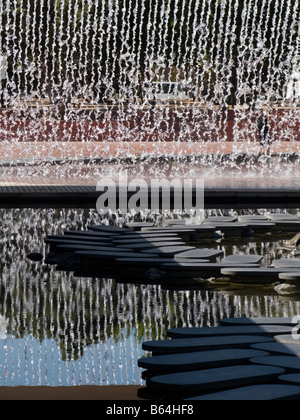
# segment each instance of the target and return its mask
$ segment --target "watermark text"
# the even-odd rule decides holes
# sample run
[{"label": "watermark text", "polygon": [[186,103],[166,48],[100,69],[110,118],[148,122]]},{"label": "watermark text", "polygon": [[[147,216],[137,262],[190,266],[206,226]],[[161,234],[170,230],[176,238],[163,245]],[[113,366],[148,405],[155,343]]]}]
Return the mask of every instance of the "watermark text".
[{"label": "watermark text", "polygon": [[147,210],[154,214],[160,211],[188,211],[204,209],[204,180],[195,178],[184,179],[176,178],[170,179],[166,178],[154,179],[148,179],[136,178],[130,180],[125,176],[120,175],[117,181],[111,178],[104,178],[97,183],[97,190],[100,194],[96,204],[97,211],[101,213],[104,211],[119,211],[123,212],[132,211],[138,212]]}]

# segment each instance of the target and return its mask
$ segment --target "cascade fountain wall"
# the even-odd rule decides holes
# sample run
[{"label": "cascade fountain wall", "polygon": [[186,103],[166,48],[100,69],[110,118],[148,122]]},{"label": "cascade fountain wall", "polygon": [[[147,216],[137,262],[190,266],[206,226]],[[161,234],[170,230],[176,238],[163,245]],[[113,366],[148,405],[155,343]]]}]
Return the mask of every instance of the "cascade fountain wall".
[{"label": "cascade fountain wall", "polygon": [[[197,141],[203,145],[208,141],[223,141],[247,142],[257,140],[257,119],[263,109],[269,118],[274,138],[279,141],[299,141],[299,96],[291,94],[291,77],[299,67],[299,0],[265,0],[261,2],[234,0],[151,0],[147,2],[139,0],[100,1],[82,0],[3,0],[0,5],[0,45],[3,107],[0,116],[0,140],[12,142],[27,141],[153,141]],[[181,82],[189,99],[171,104],[154,104],[147,93],[147,86],[154,81]]]},{"label": "cascade fountain wall", "polygon": [[[257,134],[257,118],[263,109],[268,116],[277,141],[299,141],[299,97],[290,94],[290,79],[299,65],[299,0],[263,0],[259,3],[253,0],[100,0],[1,0],[0,5],[0,66],[1,84],[0,141],[6,144],[5,159],[10,160],[12,147],[19,143],[36,142],[34,158],[52,142],[78,142],[88,146],[96,142],[128,141],[143,142],[156,141],[197,142],[202,149],[211,140],[222,144],[229,140],[239,143],[255,141]],[[60,233],[65,229],[85,229],[89,224],[99,222],[99,214],[83,214],[79,211],[29,210],[2,210],[2,244],[0,291],[0,385],[62,385],[135,383],[141,380],[135,362],[141,355],[141,341],[162,337],[167,327],[193,325],[216,325],[221,316],[288,316],[299,312],[299,302],[284,302],[277,296],[241,296],[202,291],[170,291],[154,286],[116,284],[110,279],[74,279],[70,274],[57,272],[31,263],[26,258],[26,251],[41,247],[42,235]],[[147,83],[158,81],[181,82],[189,98],[166,104],[155,102],[147,96]]]}]

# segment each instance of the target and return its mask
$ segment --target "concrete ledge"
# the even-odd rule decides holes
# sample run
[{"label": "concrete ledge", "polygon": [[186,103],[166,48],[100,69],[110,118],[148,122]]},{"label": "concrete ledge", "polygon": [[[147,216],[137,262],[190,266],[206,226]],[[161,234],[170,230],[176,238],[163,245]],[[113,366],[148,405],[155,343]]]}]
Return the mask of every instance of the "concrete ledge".
[{"label": "concrete ledge", "polygon": [[[92,208],[96,207],[96,203],[101,193],[96,191],[96,185],[47,185],[37,186],[20,185],[16,186],[0,186],[0,199],[2,208],[51,207],[71,207]],[[206,209],[220,209],[233,208],[237,209],[260,208],[296,208],[300,207],[300,189],[286,187],[265,189],[267,188],[237,188],[233,187],[207,188],[204,189],[204,205]],[[193,197],[196,197],[196,190],[193,190]],[[171,193],[170,205],[173,202]],[[130,198],[130,192],[127,197]],[[150,198],[150,190],[148,198]]]}]

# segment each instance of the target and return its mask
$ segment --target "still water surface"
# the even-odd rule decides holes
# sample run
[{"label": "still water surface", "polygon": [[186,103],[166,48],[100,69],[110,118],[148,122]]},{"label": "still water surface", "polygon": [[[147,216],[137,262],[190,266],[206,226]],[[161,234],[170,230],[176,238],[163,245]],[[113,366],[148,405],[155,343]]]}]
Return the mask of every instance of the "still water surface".
[{"label": "still water surface", "polygon": [[[43,240],[48,234],[62,234],[65,229],[87,229],[88,225],[100,223],[102,218],[93,210],[49,209],[1,209],[0,314],[0,386],[36,385],[65,386],[83,385],[142,384],[141,373],[136,361],[145,354],[141,347],[143,341],[165,338],[167,328],[179,326],[216,326],[221,317],[236,316],[290,316],[300,313],[300,301],[278,295],[270,289],[216,291],[195,289],[189,290],[168,290],[159,285],[129,284],[116,283],[113,279],[76,278],[72,273],[60,272],[56,268],[40,263],[33,263],[26,257],[29,252],[38,251],[45,255],[48,251]],[[234,253],[255,253],[263,255],[266,263],[278,256],[277,243],[268,236],[243,240],[235,240],[205,243],[205,247],[209,246],[223,249],[226,255]],[[291,238],[289,234],[282,239]]]}]

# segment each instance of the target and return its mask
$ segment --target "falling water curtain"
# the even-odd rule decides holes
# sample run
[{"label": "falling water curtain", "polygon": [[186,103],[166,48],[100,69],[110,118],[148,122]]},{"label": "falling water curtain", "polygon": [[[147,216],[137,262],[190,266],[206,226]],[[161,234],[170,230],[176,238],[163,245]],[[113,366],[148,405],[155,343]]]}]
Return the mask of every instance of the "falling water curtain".
[{"label": "falling water curtain", "polygon": [[33,94],[54,98],[61,95],[67,101],[73,95],[89,95],[99,101],[110,95],[123,99],[127,95],[142,95],[141,85],[144,81],[159,79],[174,80],[178,79],[186,81],[193,97],[207,101],[237,103],[254,100],[261,90],[268,96],[282,94],[288,76],[299,59],[299,18],[300,8],[298,0],[263,0],[259,4],[253,0],[108,0],[0,0],[0,55],[7,57],[8,89],[11,97]]}]

